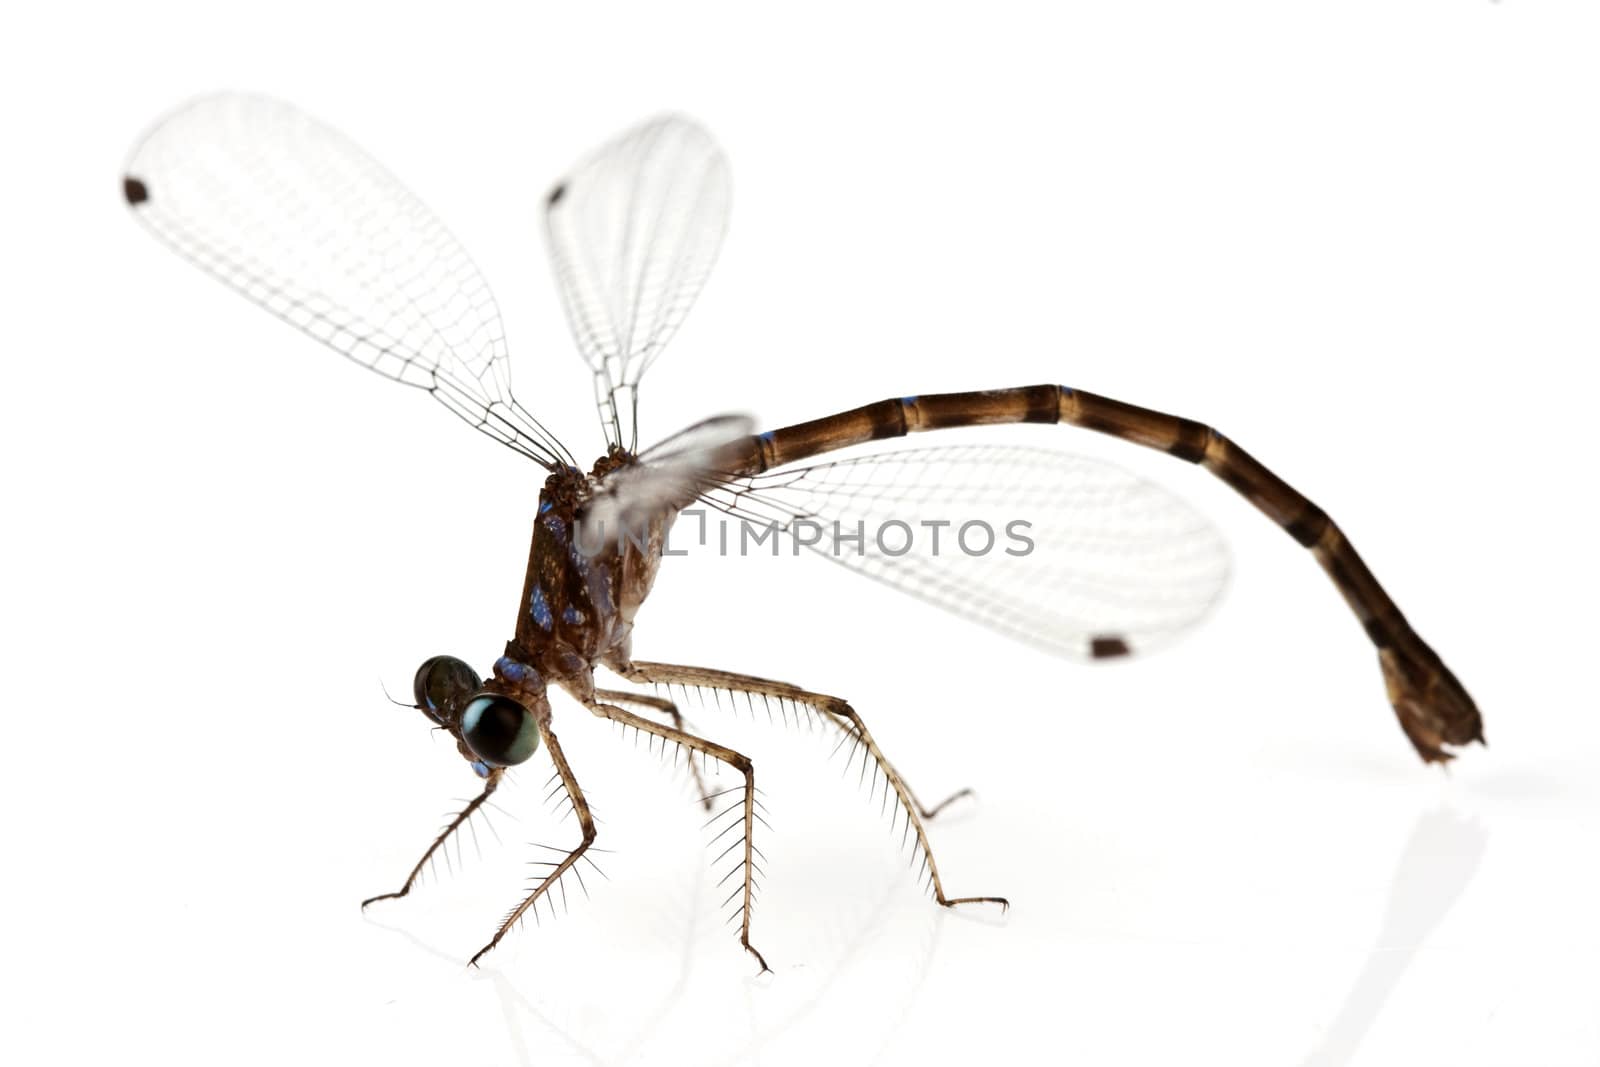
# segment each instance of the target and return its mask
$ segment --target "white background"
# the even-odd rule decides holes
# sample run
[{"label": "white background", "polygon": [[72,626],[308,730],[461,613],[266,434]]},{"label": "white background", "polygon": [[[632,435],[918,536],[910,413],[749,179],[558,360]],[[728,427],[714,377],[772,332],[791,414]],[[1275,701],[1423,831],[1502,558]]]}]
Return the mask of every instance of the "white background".
[{"label": "white background", "polygon": [[[9,16],[3,51],[5,673],[2,1058],[9,1062],[858,1063],[1593,1064],[1600,1061],[1600,729],[1594,676],[1593,413],[1600,259],[1597,18],[1585,4],[1457,2],[1326,5],[797,6],[121,5]],[[542,756],[523,772],[465,871],[363,917],[355,902],[396,885],[445,812],[476,780],[417,713],[389,705],[424,656],[450,650],[486,668],[510,634],[540,473],[427,402],[325,353],[178,260],[124,216],[119,162],[147,123],[192,94],[246,88],[291,99],[356,137],[446,218],[495,284],[512,341],[520,396],[582,454],[600,441],[539,243],[538,203],[550,179],[617,129],[667,107],[698,115],[723,142],[736,175],[734,223],[712,283],[645,387],[645,438],[725,409],[751,411],[768,427],[899,394],[1059,381],[1215,423],[1328,509],[1483,707],[1489,741],[1446,772],[1419,764],[1393,723],[1370,645],[1308,555],[1203,472],[1071,429],[1013,428],[974,435],[1111,455],[1182,493],[1216,519],[1237,554],[1230,595],[1207,628],[1151,659],[1090,668],[1046,659],[816,560],[672,560],[639,623],[638,655],[771,674],[849,697],[923,795],[973,785],[980,797],[933,831],[952,891],[1009,894],[1009,915],[945,914],[919,896],[893,836],[823,739],[692,706],[694,725],[753,752],[774,815],[755,936],[777,972],[760,980],[729,929],[685,781],[558,696],[563,741],[602,818],[603,878],[469,972],[462,966],[524,885],[532,842],[570,839],[542,807]]]}]

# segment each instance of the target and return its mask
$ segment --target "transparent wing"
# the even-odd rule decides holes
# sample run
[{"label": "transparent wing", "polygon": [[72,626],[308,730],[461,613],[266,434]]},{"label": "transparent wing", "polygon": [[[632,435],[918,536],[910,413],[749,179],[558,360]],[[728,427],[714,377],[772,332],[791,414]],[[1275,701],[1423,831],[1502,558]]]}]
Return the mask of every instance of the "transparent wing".
[{"label": "transparent wing", "polygon": [[1159,487],[1107,463],[1049,450],[978,445],[905,449],[728,480],[701,495],[705,502],[760,527],[775,526],[828,559],[1022,641],[1068,657],[1104,658],[1152,648],[1193,625],[1210,611],[1226,584],[1230,558],[1221,535],[1186,503]]},{"label": "transparent wing", "polygon": [[608,443],[634,451],[637,441],[637,385],[691,307],[714,263],[727,223],[731,192],[727,162],[710,135],[690,119],[668,115],[642,123],[603,147],[555,185],[547,198],[546,222],[554,271],[574,338],[594,374],[597,405]]},{"label": "transparent wing", "polygon": [[626,536],[645,537],[653,521],[683,508],[716,484],[716,471],[728,469],[732,456],[729,449],[747,441],[754,421],[742,415],[725,415],[703,420],[649,449],[634,462],[602,477],[579,522],[579,545],[600,545]]},{"label": "transparent wing", "polygon": [[160,122],[132,152],[124,182],[125,197],[137,218],[165,243],[270,312],[365,367],[430,394],[477,429],[548,467],[571,461],[567,451],[513,399],[502,325],[496,303],[476,266],[435,216],[376,162],[344,137],[283,102],[226,93],[194,101]]}]

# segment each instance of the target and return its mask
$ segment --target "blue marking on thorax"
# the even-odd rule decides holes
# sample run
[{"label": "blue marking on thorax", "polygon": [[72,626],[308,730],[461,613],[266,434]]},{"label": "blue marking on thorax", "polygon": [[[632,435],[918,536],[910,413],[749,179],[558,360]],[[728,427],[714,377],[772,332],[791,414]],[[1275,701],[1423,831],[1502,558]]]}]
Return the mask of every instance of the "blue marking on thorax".
[{"label": "blue marking on thorax", "polygon": [[542,515],[550,511],[553,505],[551,501],[545,500],[540,503],[538,514]]},{"label": "blue marking on thorax", "polygon": [[546,631],[550,631],[553,627],[553,617],[541,585],[535,584],[531,593],[529,607],[530,613],[536,624]]},{"label": "blue marking on thorax", "polygon": [[563,615],[563,619],[565,623],[576,625],[583,623],[585,620],[583,613],[578,610],[574,607],[569,605],[564,610]]},{"label": "blue marking on thorax", "polygon": [[494,665],[495,674],[513,684],[520,686],[541,684],[541,679],[538,672],[533,668],[508,656],[502,656]]},{"label": "blue marking on thorax", "polygon": [[567,531],[565,522],[561,517],[553,514],[547,516],[542,520],[546,528],[557,541],[565,542],[567,538]]},{"label": "blue marking on thorax", "polygon": [[481,761],[474,761],[471,765],[474,772],[481,778],[486,779],[490,773],[490,769],[488,765]]}]

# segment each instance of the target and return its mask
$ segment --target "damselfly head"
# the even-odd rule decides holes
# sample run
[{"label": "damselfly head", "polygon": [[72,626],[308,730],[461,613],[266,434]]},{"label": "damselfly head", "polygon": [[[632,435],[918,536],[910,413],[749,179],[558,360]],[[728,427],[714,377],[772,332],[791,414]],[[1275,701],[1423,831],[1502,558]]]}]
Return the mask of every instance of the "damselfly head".
[{"label": "damselfly head", "polygon": [[520,764],[532,756],[539,744],[538,715],[523,701],[544,699],[536,689],[514,697],[496,690],[503,683],[498,677],[487,689],[478,674],[461,659],[443,655],[430,658],[419,667],[414,680],[415,705],[435,723],[456,735],[460,752],[480,775],[486,777],[492,769]]}]

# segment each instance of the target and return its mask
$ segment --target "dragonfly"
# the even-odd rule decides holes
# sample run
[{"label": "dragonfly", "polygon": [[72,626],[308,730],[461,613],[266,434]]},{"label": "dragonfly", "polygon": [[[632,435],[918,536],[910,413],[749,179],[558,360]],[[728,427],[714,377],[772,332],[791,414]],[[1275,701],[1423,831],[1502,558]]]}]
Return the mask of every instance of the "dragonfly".
[{"label": "dragonfly", "polygon": [[[1006,424],[1059,424],[1117,438],[1206,468],[1310,551],[1371,638],[1397,722],[1422,761],[1441,764],[1483,736],[1481,716],[1467,690],[1407,621],[1331,517],[1229,438],[1206,424],[1059,384],[894,397],[760,433],[747,416],[711,416],[643,451],[638,448],[639,387],[705,285],[724,238],[730,207],[729,164],[713,138],[692,119],[671,113],[645,121],[604,144],[551,186],[541,208],[555,278],[577,348],[590,369],[605,450],[588,469],[512,394],[507,342],[494,295],[457,239],[412,193],[352,141],[286,102],[228,93],[195,99],[161,120],[136,144],[123,175],[123,196],[136,219],[165,244],[276,316],[363,367],[420,391],[544,471],[513,634],[485,677],[457,656],[432,656],[415,673],[412,706],[452,737],[482,788],[441,830],[398,888],[361,904],[407,897],[430,862],[519,766],[542,748],[553,766],[552,794],[575,819],[580,839],[551,857],[470,963],[475,965],[577,866],[597,840],[595,817],[554,729],[549,690],[554,685],[590,711],[685,757],[707,811],[723,796],[730,907],[743,948],[770,970],[750,938],[753,904],[763,871],[756,835],[764,823],[752,759],[687,728],[672,688],[735,694],[807,710],[871,769],[938,905],[1008,905],[1004,897],[948,894],[925,827],[944,805],[924,806],[848,699],[747,673],[634,658],[634,620],[654,584],[673,522],[697,501],[747,523],[768,523],[838,564],[1058,656],[1099,661],[1141,653],[1181,634],[1208,614],[1229,573],[1228,552],[1215,528],[1177,496],[1113,465],[1067,452],[988,443],[860,448],[922,433]],[[1004,551],[911,551],[882,537],[886,527],[967,535],[937,516],[1027,514],[1026,531]],[[723,765],[740,784],[713,794],[698,768]],[[634,688],[602,688],[595,679],[601,666]]]}]

